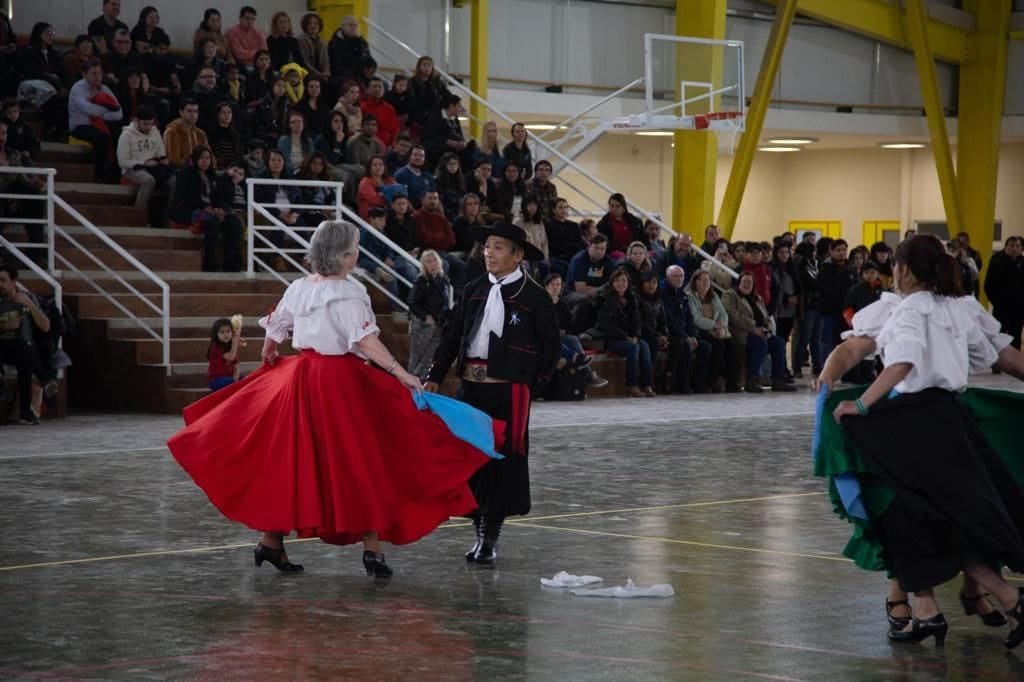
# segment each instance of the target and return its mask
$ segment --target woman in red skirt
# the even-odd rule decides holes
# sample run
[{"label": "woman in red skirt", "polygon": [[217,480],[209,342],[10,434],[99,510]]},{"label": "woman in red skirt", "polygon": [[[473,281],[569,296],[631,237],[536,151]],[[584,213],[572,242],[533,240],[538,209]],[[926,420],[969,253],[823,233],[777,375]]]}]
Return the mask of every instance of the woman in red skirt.
[{"label": "woman in red skirt", "polygon": [[[185,408],[186,427],[167,442],[173,455],[224,516],[264,532],[254,554],[257,567],[266,560],[282,571],[302,571],[302,566],[290,563],[283,547],[283,536],[295,530],[299,537],[318,537],[331,544],[364,543],[363,564],[369,576],[386,577],[392,574],[379,547],[381,540],[401,545],[420,539],[450,517],[471,513],[477,505],[466,481],[489,459],[483,451],[456,437],[436,414],[418,410],[409,392],[422,390],[419,379],[405,371],[377,337],[378,329],[365,287],[349,276],[357,262],[359,234],[355,226],[345,222],[323,222],[311,240],[309,259],[315,274],[292,283],[273,312],[259,322],[267,330],[263,351],[264,366],[244,379]],[[290,335],[298,355],[278,359],[277,346]]]}]

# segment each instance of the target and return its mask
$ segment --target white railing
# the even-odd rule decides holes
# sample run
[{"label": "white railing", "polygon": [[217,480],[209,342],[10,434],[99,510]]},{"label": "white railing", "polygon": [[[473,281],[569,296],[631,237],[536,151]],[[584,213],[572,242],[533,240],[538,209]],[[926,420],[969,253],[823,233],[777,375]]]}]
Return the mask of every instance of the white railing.
[{"label": "white railing", "polygon": [[61,208],[91,235],[99,239],[105,247],[110,249],[160,289],[160,305],[154,303],[148,295],[141,292],[132,284],[94,254],[64,227],[51,222],[51,245],[56,234],[84,254],[103,272],[116,281],[160,318],[160,330],[156,329],[122,303],[92,276],[89,271],[83,271],[55,249],[51,249],[51,258],[86,282],[123,314],[137,324],[151,337],[162,345],[161,363],[170,374],[170,289],[167,283],[60,197],[53,193],[51,203]]},{"label": "white railing", "polygon": [[[247,182],[248,202],[247,277],[254,277],[257,267],[267,272],[286,285],[290,284],[288,278],[276,270],[265,257],[280,257],[300,273],[311,274],[303,259],[309,248],[309,239],[317,226],[287,225],[272,213],[269,209],[287,209],[291,211],[333,211],[336,220],[346,219],[371,233],[374,237],[394,251],[398,256],[412,262],[418,270],[420,263],[382,233],[367,223],[342,203],[343,183],[335,181],[303,180],[263,178],[249,178]],[[271,204],[258,203],[255,198],[256,185],[267,185],[306,188],[322,188],[334,190],[334,205],[282,203],[276,201]],[[361,279],[380,291],[403,310],[408,310],[408,304],[359,267],[354,272]],[[392,277],[409,288],[414,284],[373,253],[364,245],[360,243],[359,252],[369,258]],[[272,232],[280,232],[294,242],[296,246],[277,246],[267,234]],[[268,221],[270,225],[259,225],[256,221],[257,215]]]},{"label": "white railing", "polygon": [[17,259],[23,266],[31,271],[50,286],[54,293],[54,300],[58,309],[63,309],[63,287],[57,280],[25,254],[13,243],[0,235],[0,246]]},{"label": "white railing", "polygon": [[[55,168],[0,167],[0,173],[45,177],[45,192],[17,194],[0,193],[0,199],[13,199],[45,202],[45,218],[0,218],[1,223],[36,224],[45,225],[47,235],[45,244],[3,242],[17,257],[57,290],[58,265],[73,272],[122,313],[141,327],[162,345],[162,363],[170,372],[169,287],[164,281],[55,193],[54,184]],[[161,305],[156,304],[118,273],[102,261],[63,227],[55,223],[55,207],[60,207],[87,231],[161,289]],[[76,266],[55,248],[57,235],[83,253],[104,272],[120,284],[160,317],[161,327],[159,332],[133,312],[95,280],[94,276]],[[45,248],[47,253],[47,272],[33,263],[26,262],[27,256],[22,252],[28,248]],[[61,305],[63,302],[63,291],[60,287]]]},{"label": "white railing", "polygon": [[[544,150],[552,157],[560,161],[563,168],[568,167],[609,195],[617,192],[613,188],[577,164],[546,140],[534,134],[526,128],[527,137],[538,147]],[[468,87],[435,65],[434,69],[445,81],[448,85],[484,107],[509,125],[513,125],[516,121],[481,97]],[[392,43],[417,60],[422,55],[368,17],[363,17],[363,21]],[[656,213],[647,211],[632,202],[628,202],[630,208],[639,215],[659,226],[660,230],[671,236],[677,236],[677,232],[664,223]],[[559,176],[559,181],[573,190],[584,200],[599,209],[605,208],[605,202],[583,190],[563,176]],[[691,247],[705,259],[711,261],[730,274],[734,278],[738,278],[738,273],[718,262],[709,254],[695,244]]]}]

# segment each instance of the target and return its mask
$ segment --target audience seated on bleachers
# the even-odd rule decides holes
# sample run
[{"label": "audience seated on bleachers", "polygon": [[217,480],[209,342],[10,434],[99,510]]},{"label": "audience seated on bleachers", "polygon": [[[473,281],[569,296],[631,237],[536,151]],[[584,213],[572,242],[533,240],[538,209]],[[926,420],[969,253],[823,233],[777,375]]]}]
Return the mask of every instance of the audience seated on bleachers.
[{"label": "audience seated on bleachers", "polygon": [[208,148],[209,144],[206,133],[197,126],[199,115],[199,106],[195,99],[186,96],[179,103],[179,117],[168,125],[163,136],[165,150],[170,164],[174,168],[181,168],[192,156],[194,151],[199,147]]},{"label": "audience seated on bleachers", "polygon": [[87,28],[87,33],[92,40],[99,55],[104,55],[113,50],[113,40],[117,31],[121,30],[128,31],[128,26],[119,20],[121,8],[121,0],[103,0],[102,7],[102,14],[90,22]]},{"label": "audience seated on bleachers", "polygon": [[192,45],[193,53],[201,53],[203,42],[207,39],[212,39],[217,46],[217,57],[223,61],[233,62],[234,58],[229,49],[228,42],[222,31],[222,17],[219,11],[211,8],[204,11],[203,19],[194,33]]},{"label": "audience seated on bleachers", "polygon": [[258,51],[269,49],[264,34],[256,26],[257,11],[251,6],[244,6],[240,9],[238,24],[228,29],[225,33],[230,52],[235,61],[241,65],[248,67],[252,66]]},{"label": "audience seated on bleachers", "polygon": [[119,136],[123,113],[115,95],[103,82],[103,70],[99,60],[92,59],[82,64],[82,78],[72,86],[69,96],[69,128],[72,136],[92,144],[94,159],[94,173],[97,181],[115,181],[118,176],[114,153],[116,142]]},{"label": "audience seated on bleachers", "polygon": [[174,169],[170,166],[162,138],[157,127],[155,113],[151,108],[143,106],[139,109],[135,120],[124,128],[118,141],[117,156],[123,178],[137,186],[135,208],[146,208],[154,190],[165,187],[169,194],[173,194],[175,184]]}]

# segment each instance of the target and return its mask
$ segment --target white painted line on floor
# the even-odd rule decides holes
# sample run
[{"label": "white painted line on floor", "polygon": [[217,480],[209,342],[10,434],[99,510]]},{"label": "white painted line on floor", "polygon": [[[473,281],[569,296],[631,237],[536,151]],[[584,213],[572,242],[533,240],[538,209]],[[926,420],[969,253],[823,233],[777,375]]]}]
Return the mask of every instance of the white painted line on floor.
[{"label": "white painted line on floor", "polygon": [[[716,415],[696,416],[692,415],[668,418],[643,419],[630,416],[630,424],[665,423],[737,419],[766,418],[802,416],[814,416],[814,411],[791,412],[754,414]],[[530,430],[561,427],[580,426],[600,426],[604,425],[581,420],[576,422],[568,422],[536,424],[531,423]],[[598,414],[591,414],[590,416],[603,416]],[[615,424],[606,424],[610,427]]]},{"label": "white painted line on floor", "polygon": [[0,461],[7,460],[28,459],[32,459],[48,457],[66,457],[99,454],[110,454],[119,453],[132,454],[157,451],[167,451],[166,445],[157,447],[139,448],[118,448],[112,449],[68,452],[50,453],[39,453],[15,455],[6,455],[0,456]]}]

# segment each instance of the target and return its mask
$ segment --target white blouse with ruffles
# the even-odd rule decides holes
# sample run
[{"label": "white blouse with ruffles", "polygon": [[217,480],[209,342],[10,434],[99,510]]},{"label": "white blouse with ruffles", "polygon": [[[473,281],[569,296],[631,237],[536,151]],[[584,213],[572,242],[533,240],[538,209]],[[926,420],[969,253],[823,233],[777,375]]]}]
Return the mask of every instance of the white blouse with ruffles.
[{"label": "white blouse with ruffles", "polygon": [[368,335],[379,332],[366,287],[350,277],[343,279],[329,279],[314,275],[292,282],[273,312],[258,321],[266,331],[266,336],[280,343],[291,334],[293,348],[312,350],[324,355],[342,355],[351,353],[364,358],[355,345]]},{"label": "white blouse with ruffles", "polygon": [[912,365],[910,373],[894,389],[901,393],[914,393],[933,387],[961,393],[967,388],[969,372],[984,371],[997,362],[999,353],[1011,343],[1011,336],[1000,333],[1000,324],[971,296],[954,298],[941,296],[928,292],[917,292],[904,298],[892,293],[884,293],[880,300],[864,308],[853,316],[853,329],[843,333],[843,337],[866,336],[873,339],[885,365],[904,363]]}]

